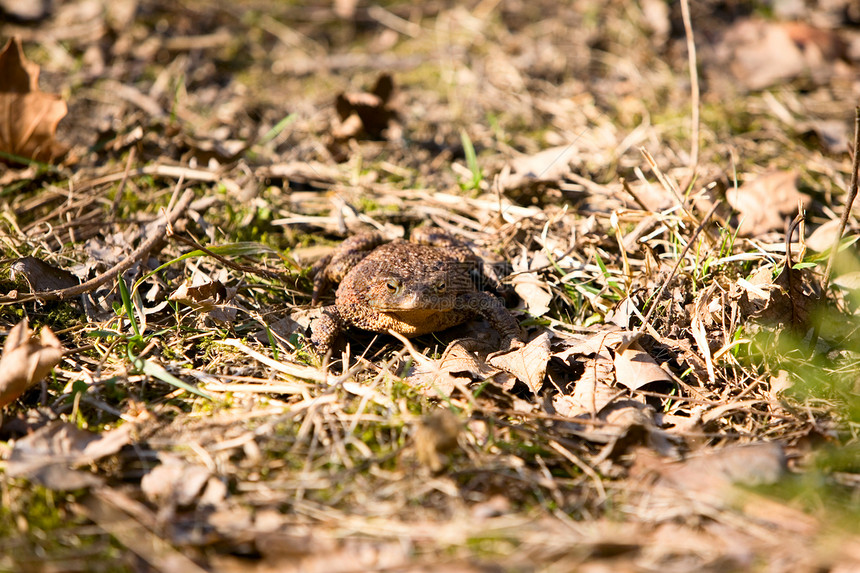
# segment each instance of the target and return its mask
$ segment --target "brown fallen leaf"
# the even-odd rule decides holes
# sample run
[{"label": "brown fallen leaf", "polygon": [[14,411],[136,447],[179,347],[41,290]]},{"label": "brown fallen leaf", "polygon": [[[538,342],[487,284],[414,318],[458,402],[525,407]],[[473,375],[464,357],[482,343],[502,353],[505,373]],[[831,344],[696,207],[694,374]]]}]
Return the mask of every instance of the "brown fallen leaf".
[{"label": "brown fallen leaf", "polygon": [[642,349],[637,342],[633,342],[616,352],[614,363],[616,379],[618,383],[632,390],[636,390],[647,384],[661,381],[672,382],[672,379],[667,372],[663,370],[651,356]]},{"label": "brown fallen leaf", "polygon": [[49,327],[43,327],[38,340],[32,338],[32,332],[28,325],[28,320],[24,319],[12,328],[4,344],[2,356],[0,360],[0,408],[4,407],[16,399],[29,388],[41,381],[62,358],[65,349]]},{"label": "brown fallen leaf", "polygon": [[82,430],[71,424],[63,422],[56,422],[45,426],[31,434],[15,442],[6,463],[5,474],[11,477],[23,477],[54,490],[72,490],[99,484],[101,480],[93,474],[83,471],[77,471],[72,468],[83,466],[116,453],[130,441],[132,425],[126,425],[100,434]]},{"label": "brown fallen leaf", "polygon": [[756,18],[737,20],[725,35],[719,49],[731,72],[739,82],[749,90],[760,90],[784,82],[792,81],[801,77],[809,77],[819,85],[832,75],[833,62],[844,53],[844,48],[841,41],[834,32],[813,27],[803,22],[771,22]]},{"label": "brown fallen leaf", "polygon": [[57,159],[66,153],[68,147],[55,140],[55,134],[58,123],[67,114],[67,105],[59,96],[42,92],[38,88],[39,67],[25,57],[20,39],[14,38],[7,42],[0,54],[0,116],[3,120],[0,124],[0,152],[44,162],[49,162]]},{"label": "brown fallen leaf", "polygon": [[571,163],[579,151],[575,145],[569,144],[546,149],[532,155],[518,157],[512,160],[505,166],[500,174],[499,182],[502,188],[506,190],[517,189],[543,182],[558,182],[569,172]]},{"label": "brown fallen leaf", "polygon": [[616,459],[637,446],[646,446],[662,456],[675,456],[677,452],[670,435],[657,426],[653,408],[632,400],[621,400],[605,407],[597,417],[606,422],[606,426],[593,428],[579,433],[580,436],[596,443],[607,443],[596,460]]},{"label": "brown fallen leaf", "polygon": [[488,360],[492,366],[508,372],[527,385],[532,392],[536,394],[542,387],[547,368],[547,363],[550,357],[550,338],[548,332],[544,332],[524,346],[505,353],[493,356]]},{"label": "brown fallen leaf", "polygon": [[759,443],[753,444],[731,446],[697,457],[693,457],[681,463],[668,465],[661,471],[663,483],[687,491],[724,495],[729,487],[735,484],[750,486],[775,483],[785,472],[785,457],[782,447],[775,443]]},{"label": "brown fallen leaf", "polygon": [[205,312],[207,317],[219,324],[230,324],[235,320],[238,311],[236,307],[225,304],[234,299],[237,289],[226,287],[219,279],[194,286],[185,283],[169,296],[169,300],[185,304],[201,312]]},{"label": "brown fallen leaf", "polygon": [[612,379],[613,364],[611,359],[605,355],[600,355],[587,360],[583,374],[576,382],[572,395],[558,394],[553,397],[553,406],[557,414],[572,418],[582,415],[594,416],[614,399],[619,393],[618,389],[610,387],[605,381]]},{"label": "brown fallen leaf", "polygon": [[488,346],[477,340],[468,338],[456,340],[450,344],[438,361],[430,361],[421,367],[407,378],[408,383],[424,392],[429,397],[449,397],[457,387],[466,386],[475,381],[482,381],[492,376],[499,371],[487,364],[483,357],[490,350]]},{"label": "brown fallen leaf", "polygon": [[811,199],[807,195],[800,193],[796,186],[797,174],[793,171],[777,171],[763,174],[752,180],[745,182],[738,188],[729,189],[725,194],[729,203],[739,214],[738,233],[744,236],[755,236],[770,231],[783,229],[786,216],[795,213],[799,200],[805,207]]},{"label": "brown fallen leaf", "polygon": [[530,260],[528,253],[524,250],[521,256],[516,258],[512,264],[514,273],[511,282],[517,295],[523,300],[529,313],[534,316],[541,316],[549,312],[553,296],[549,285],[535,272],[529,272],[533,269],[541,267],[550,262],[542,253]]},{"label": "brown fallen leaf", "polygon": [[355,137],[365,136],[376,139],[383,138],[385,131],[397,116],[397,112],[390,105],[394,91],[394,80],[389,74],[380,74],[371,92],[349,93],[342,93],[337,96],[335,106],[341,123],[332,130],[336,139],[347,139]]},{"label": "brown fallen leaf", "polygon": [[211,476],[211,472],[204,465],[184,463],[179,457],[167,457],[162,464],[157,466],[142,477],[141,484],[141,489],[145,496],[152,502],[160,505],[181,506],[189,506],[199,497]]},{"label": "brown fallen leaf", "polygon": [[783,269],[776,278],[772,277],[773,269],[765,266],[752,275],[749,280],[739,280],[738,285],[732,289],[739,298],[739,307],[743,313],[765,323],[790,325],[799,331],[805,330],[811,312],[821,296],[821,288],[811,269],[793,269],[783,264]]},{"label": "brown fallen leaf", "polygon": [[10,268],[13,273],[19,273],[24,276],[32,292],[39,292],[65,289],[79,284],[80,280],[70,272],[54,266],[32,256],[28,256],[19,259],[12,264]]}]

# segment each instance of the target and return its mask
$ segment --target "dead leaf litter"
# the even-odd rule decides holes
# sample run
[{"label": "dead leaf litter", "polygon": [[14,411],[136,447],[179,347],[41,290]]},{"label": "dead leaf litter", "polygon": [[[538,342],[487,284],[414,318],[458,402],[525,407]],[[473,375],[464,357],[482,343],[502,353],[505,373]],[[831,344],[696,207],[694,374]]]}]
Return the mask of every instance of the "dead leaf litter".
[{"label": "dead leaf litter", "polygon": [[[74,0],[30,9],[0,1],[0,181],[4,346],[0,366],[0,569],[158,571],[432,571],[690,570],[847,571],[860,568],[858,521],[859,224],[850,135],[860,91],[860,16],[852,2],[713,3],[497,2],[366,5],[360,2],[246,3]],[[346,329],[320,357],[309,347],[310,326],[321,319],[309,270],[350,237],[375,232],[382,242],[439,230],[470,249],[482,266],[448,269],[447,278],[472,281],[468,296],[494,307],[448,329]],[[444,308],[446,282],[420,281],[437,297],[396,324],[411,324]],[[332,305],[335,295],[320,291],[321,304]],[[373,274],[352,288],[372,288]]]}]

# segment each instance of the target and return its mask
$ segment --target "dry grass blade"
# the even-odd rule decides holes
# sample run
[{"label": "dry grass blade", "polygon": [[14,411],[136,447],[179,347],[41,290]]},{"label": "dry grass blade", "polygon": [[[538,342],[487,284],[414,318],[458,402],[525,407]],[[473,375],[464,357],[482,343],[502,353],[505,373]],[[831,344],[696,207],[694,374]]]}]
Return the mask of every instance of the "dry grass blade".
[{"label": "dry grass blade", "polygon": [[853,147],[853,156],[849,189],[843,207],[843,211],[840,219],[839,230],[835,237],[831,250],[824,276],[824,283],[825,287],[829,285],[830,278],[834,262],[839,249],[839,245],[849,217],[851,213],[853,203],[858,193],[858,171],[860,171],[860,106],[855,109],[855,122],[854,120],[855,133]]}]

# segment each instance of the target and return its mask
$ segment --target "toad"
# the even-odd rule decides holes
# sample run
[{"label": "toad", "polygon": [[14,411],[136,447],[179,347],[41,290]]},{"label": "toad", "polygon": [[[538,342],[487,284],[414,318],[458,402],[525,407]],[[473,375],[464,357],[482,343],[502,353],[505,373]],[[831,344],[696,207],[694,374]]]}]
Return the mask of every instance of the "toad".
[{"label": "toad", "polygon": [[317,262],[311,270],[314,280],[312,304],[316,304],[320,296],[331,283],[339,283],[335,296],[335,304],[322,308],[322,315],[311,324],[311,342],[318,355],[326,355],[339,334],[348,326],[386,334],[389,329],[408,338],[443,330],[482,316],[501,334],[504,348],[522,344],[519,325],[498,297],[477,287],[483,283],[500,293],[502,288],[491,269],[464,243],[450,235],[437,231],[420,228],[412,232],[411,242],[399,239],[387,243],[379,233],[363,233],[347,239],[333,253]]}]

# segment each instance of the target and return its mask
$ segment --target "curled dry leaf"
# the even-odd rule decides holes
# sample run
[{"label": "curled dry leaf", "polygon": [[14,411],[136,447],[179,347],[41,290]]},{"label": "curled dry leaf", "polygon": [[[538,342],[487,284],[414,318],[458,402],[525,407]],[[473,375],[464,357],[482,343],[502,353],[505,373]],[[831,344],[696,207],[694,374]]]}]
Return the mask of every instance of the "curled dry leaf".
[{"label": "curled dry leaf", "polygon": [[61,359],[65,349],[49,327],[43,327],[38,340],[32,337],[32,332],[28,325],[29,320],[25,319],[11,329],[3,348],[3,352],[0,358],[0,408],[4,407],[16,399],[31,386],[42,380]]},{"label": "curled dry leaf", "polygon": [[777,171],[763,174],[751,181],[745,182],[739,188],[727,190],[726,197],[729,203],[739,214],[738,232],[745,236],[755,236],[770,231],[783,229],[786,216],[796,212],[799,200],[805,207],[811,198],[799,192],[796,185],[797,175],[795,171]]},{"label": "curled dry leaf", "polygon": [[396,111],[389,105],[394,91],[394,85],[393,78],[388,74],[381,74],[371,92],[351,93],[342,93],[337,96],[335,106],[341,123],[333,131],[333,135],[338,139],[346,139],[363,135],[373,138],[381,138],[390,124],[397,116]]},{"label": "curled dry leaf", "polygon": [[169,300],[180,302],[187,305],[205,310],[210,310],[232,299],[235,294],[235,289],[229,289],[220,281],[214,281],[195,286],[189,286],[187,283],[182,285],[169,296]]},{"label": "curled dry leaf", "polygon": [[225,304],[232,300],[237,292],[235,288],[226,287],[221,281],[216,280],[195,286],[190,286],[186,283],[182,285],[169,296],[169,300],[180,302],[205,313],[215,322],[221,324],[229,324],[235,320],[238,310]]},{"label": "curled dry leaf", "polygon": [[529,313],[534,316],[541,316],[550,310],[549,306],[553,297],[549,285],[534,272],[528,272],[532,269],[543,266],[550,261],[543,255],[539,255],[540,261],[537,257],[529,263],[528,254],[524,251],[522,255],[513,261],[514,274],[511,281],[516,293],[525,303]]},{"label": "curled dry leaf", "polygon": [[55,134],[58,123],[67,113],[67,105],[59,96],[38,91],[39,67],[24,56],[20,39],[12,38],[0,52],[0,119],[0,152],[45,162],[54,160],[64,155],[68,147],[55,140]]}]

